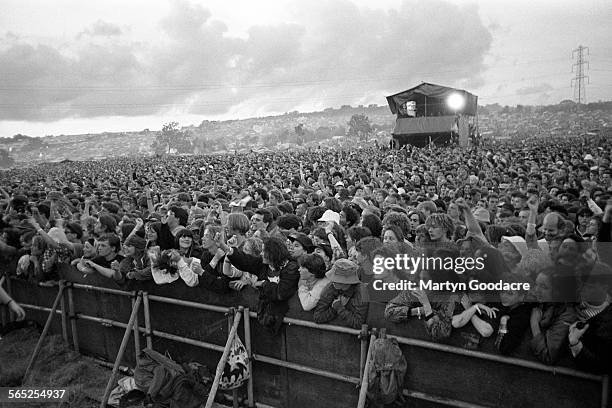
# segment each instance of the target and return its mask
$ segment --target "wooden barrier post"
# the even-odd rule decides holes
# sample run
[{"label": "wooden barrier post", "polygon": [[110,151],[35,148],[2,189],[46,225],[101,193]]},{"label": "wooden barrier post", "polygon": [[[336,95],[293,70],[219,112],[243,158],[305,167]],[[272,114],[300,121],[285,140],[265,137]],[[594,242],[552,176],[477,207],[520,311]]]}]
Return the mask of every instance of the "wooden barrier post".
[{"label": "wooden barrier post", "polygon": [[359,396],[358,404],[357,408],[364,408],[366,401],[367,392],[368,384],[368,373],[371,362],[371,357],[374,340],[376,339],[376,335],[371,333],[370,339],[363,376],[362,375],[361,386]]},{"label": "wooden barrier post", "polygon": [[124,334],[117,357],[116,357],[112,372],[106,387],[100,406],[100,408],[106,408],[108,399],[113,388],[114,382],[127,346],[130,335],[130,333],[133,329],[136,318],[141,302],[141,298],[140,293],[138,293],[126,328]]},{"label": "wooden barrier post", "polygon": [[[235,312],[236,314],[235,308],[231,307],[228,316],[228,334],[231,330],[233,325],[234,318]],[[236,389],[232,389],[232,404],[233,408],[238,408],[238,390]]]},{"label": "wooden barrier post", "polygon": [[[61,316],[62,332],[62,336],[64,340],[64,342],[68,344],[68,338],[67,319],[66,300],[65,296],[62,296],[60,309],[61,307]],[[61,289],[63,290],[66,286],[66,281],[62,279],[59,283]]]},{"label": "wooden barrier post", "polygon": [[608,406],[609,392],[609,385],[610,387],[609,380],[609,375],[604,375],[602,379],[602,386],[601,407],[603,408],[607,408]]},{"label": "wooden barrier post", "polygon": [[[0,325],[4,326],[5,325],[9,322],[7,322],[6,309],[4,305],[3,305],[1,306],[0,307]],[[0,289],[3,286],[6,279],[5,275],[0,278]]]},{"label": "wooden barrier post", "polygon": [[[12,298],[12,293],[11,280],[9,276],[7,274],[5,281],[6,287],[6,291],[8,295]],[[8,308],[7,309],[8,322],[14,321],[13,320],[13,315],[12,311]]]},{"label": "wooden barrier post", "polygon": [[68,300],[69,314],[71,329],[73,344],[74,351],[78,353],[79,351],[79,345],[77,327],[76,322],[77,316],[75,312],[74,302],[73,295],[73,283],[69,283],[68,290]]},{"label": "wooden barrier post", "polygon": [[236,315],[231,329],[221,358],[217,366],[216,372],[213,384],[208,396],[205,408],[211,408],[218,388],[221,376],[224,370],[225,364],[229,355],[229,352],[231,347],[239,325],[242,313],[237,313]]},{"label": "wooden barrier post", "polygon": [[150,310],[148,292],[143,292],[142,297],[143,295],[144,315],[146,332],[145,333],[147,348],[153,350],[151,325]]},{"label": "wooden barrier post", "polygon": [[[135,352],[135,356],[138,356],[140,353],[140,349],[141,349],[140,345],[139,324],[138,314],[136,314],[133,327],[134,337]],[[133,309],[135,304],[136,300],[140,295],[135,291],[134,291],[131,299],[132,307]]]},{"label": "wooden barrier post", "polygon": [[244,318],[245,345],[249,359],[248,362],[248,367],[250,375],[248,382],[247,389],[248,403],[248,408],[255,408],[254,400],[253,381],[252,357],[251,334],[249,308],[244,308],[243,310]]},{"label": "wooden barrier post", "polygon": [[30,372],[39,353],[42,346],[44,340],[49,330],[52,321],[55,315],[60,302],[63,298],[64,286],[60,284],[59,290],[47,319],[41,335],[36,345],[32,355],[27,366],[22,382],[22,384],[25,384],[28,378]]},{"label": "wooden barrier post", "polygon": [[363,323],[359,337],[361,343],[360,366],[360,374],[359,379],[362,380],[365,366],[368,348],[368,325]]}]

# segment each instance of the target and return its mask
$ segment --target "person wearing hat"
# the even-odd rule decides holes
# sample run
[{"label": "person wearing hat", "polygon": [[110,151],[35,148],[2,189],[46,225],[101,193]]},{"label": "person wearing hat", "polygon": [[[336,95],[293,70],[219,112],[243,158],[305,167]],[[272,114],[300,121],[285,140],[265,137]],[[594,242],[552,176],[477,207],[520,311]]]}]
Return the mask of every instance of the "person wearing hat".
[{"label": "person wearing hat", "polygon": [[503,202],[499,202],[497,205],[497,210],[495,222],[497,224],[502,224],[505,219],[509,218],[514,216],[514,207],[509,203]]},{"label": "person wearing hat", "polygon": [[357,329],[365,323],[369,309],[369,298],[366,287],[359,279],[358,274],[358,265],[353,262],[346,259],[340,259],[335,262],[330,270],[326,274],[327,278],[331,281],[324,289],[320,299],[315,308],[314,315],[314,322],[319,323],[335,322],[347,324],[351,327]]},{"label": "person wearing hat", "polygon": [[291,258],[292,259],[297,261],[301,256],[312,253],[314,249],[313,241],[305,234],[298,232],[293,232],[288,235],[287,241],[287,245]]},{"label": "person wearing hat", "polygon": [[317,221],[317,222],[321,223],[334,222],[339,225],[340,223],[340,214],[334,211],[327,209],[324,213]]}]

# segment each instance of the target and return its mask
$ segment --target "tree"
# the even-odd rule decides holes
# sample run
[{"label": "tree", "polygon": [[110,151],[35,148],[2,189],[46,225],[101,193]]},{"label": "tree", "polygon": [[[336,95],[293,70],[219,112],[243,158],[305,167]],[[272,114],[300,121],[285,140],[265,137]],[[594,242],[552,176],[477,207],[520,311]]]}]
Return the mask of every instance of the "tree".
[{"label": "tree", "polygon": [[152,147],[156,154],[167,154],[174,150],[178,153],[193,153],[193,149],[194,147],[193,142],[187,131],[181,130],[177,122],[171,122],[163,125],[161,132],[158,133],[155,140],[152,145]]},{"label": "tree", "polygon": [[367,116],[360,114],[354,114],[351,118],[348,123],[348,127],[349,127],[347,135],[351,137],[356,137],[360,140],[366,141],[367,142],[370,135],[372,134],[373,130],[369,120]]},{"label": "tree", "polygon": [[296,137],[296,142],[298,145],[302,145],[304,142],[305,132],[304,125],[300,123],[299,125],[294,128]]},{"label": "tree", "polygon": [[14,160],[11,156],[10,158],[9,152],[5,149],[0,149],[0,167],[9,167],[13,165],[14,164]]}]

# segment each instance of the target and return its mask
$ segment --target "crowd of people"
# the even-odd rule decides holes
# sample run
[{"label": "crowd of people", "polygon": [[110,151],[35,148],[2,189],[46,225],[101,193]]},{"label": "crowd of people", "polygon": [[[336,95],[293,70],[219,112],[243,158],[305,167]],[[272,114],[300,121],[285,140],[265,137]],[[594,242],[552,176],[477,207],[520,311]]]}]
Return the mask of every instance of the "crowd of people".
[{"label": "crowd of people", "polygon": [[[582,370],[608,372],[612,366],[611,248],[612,194],[611,142],[566,139],[510,141],[503,144],[482,143],[475,147],[438,147],[392,150],[377,148],[333,150],[317,149],[260,154],[143,157],[41,165],[0,173],[2,209],[0,255],[4,271],[32,281],[57,281],[60,268],[70,264],[86,277],[96,273],[127,289],[142,281],[206,288],[223,295],[250,286],[258,290],[257,320],[273,334],[278,333],[292,297],[297,296],[304,311],[311,311],[316,323],[334,322],[360,328],[367,318],[371,302],[385,302],[385,319],[400,325],[410,320],[420,320],[433,341],[443,341],[458,329],[466,334],[464,347],[476,348],[481,340],[492,336],[500,353],[510,355],[527,339],[532,353],[545,364],[556,364],[562,356],[571,356]],[[396,292],[373,293],[373,280],[390,283],[404,281],[529,283],[530,290],[498,290],[430,291],[418,288]],[[405,255],[448,259],[483,258],[484,268],[463,273],[438,267],[409,272],[395,266],[386,266],[381,274],[372,270],[378,259]],[[23,310],[2,291],[0,299],[23,318]]]}]

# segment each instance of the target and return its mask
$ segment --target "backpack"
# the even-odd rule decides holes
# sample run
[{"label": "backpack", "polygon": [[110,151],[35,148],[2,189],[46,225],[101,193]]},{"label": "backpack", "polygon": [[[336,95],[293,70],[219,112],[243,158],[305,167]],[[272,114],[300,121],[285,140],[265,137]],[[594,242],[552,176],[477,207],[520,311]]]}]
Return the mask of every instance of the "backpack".
[{"label": "backpack", "polygon": [[146,348],[137,356],[137,366],[134,372],[135,387],[146,394],[145,402],[152,403],[153,407],[188,408],[199,408],[205,401],[210,387],[206,387],[201,378],[187,366],[182,366],[165,356],[153,350]]},{"label": "backpack", "polygon": [[404,378],[407,368],[407,362],[395,338],[378,338],[373,341],[368,376],[368,387],[367,394],[369,401],[375,405],[385,405],[394,402],[402,393]]}]

